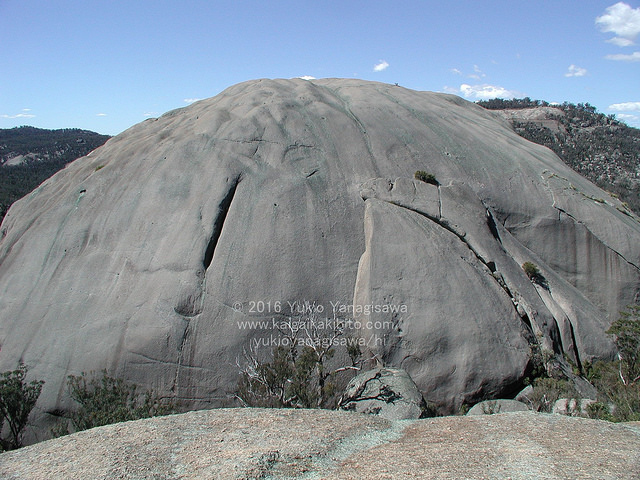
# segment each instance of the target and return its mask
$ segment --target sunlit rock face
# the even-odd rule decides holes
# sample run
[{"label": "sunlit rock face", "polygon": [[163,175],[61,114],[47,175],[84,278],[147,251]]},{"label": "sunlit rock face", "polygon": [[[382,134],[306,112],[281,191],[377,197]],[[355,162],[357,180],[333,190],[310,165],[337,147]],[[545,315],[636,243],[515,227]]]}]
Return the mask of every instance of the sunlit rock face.
[{"label": "sunlit rock face", "polygon": [[[132,127],[86,157],[76,160],[10,209],[0,233],[0,369],[11,369],[21,360],[31,367],[31,376],[46,380],[39,404],[43,423],[47,412],[71,407],[64,381],[69,374],[105,370],[195,406],[229,404],[238,379],[236,360],[253,343],[268,353],[277,334],[273,321],[309,317],[300,304],[316,305],[311,319],[350,319],[354,337],[362,340],[364,354],[375,363],[406,369],[429,402],[448,412],[467,401],[516,393],[530,364],[532,344],[579,362],[614,354],[605,330],[623,307],[637,299],[640,288],[640,224],[619,202],[565,166],[551,151],[522,139],[495,115],[457,97],[356,80],[257,80],[233,86],[217,96]],[[536,264],[545,278],[541,286],[531,282],[520,266],[528,260]],[[413,179],[419,169],[435,175],[434,184]]]}]

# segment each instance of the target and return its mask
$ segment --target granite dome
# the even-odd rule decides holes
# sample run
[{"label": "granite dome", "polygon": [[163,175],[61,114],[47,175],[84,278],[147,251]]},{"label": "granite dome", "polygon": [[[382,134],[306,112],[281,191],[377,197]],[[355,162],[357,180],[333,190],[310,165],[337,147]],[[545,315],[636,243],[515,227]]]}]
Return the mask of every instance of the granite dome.
[{"label": "granite dome", "polygon": [[[406,306],[403,312],[380,309],[353,315],[370,323],[358,332],[384,364],[407,370],[427,400],[450,412],[464,402],[515,393],[531,364],[532,345],[579,363],[597,357],[611,357],[615,350],[604,332],[624,306],[637,300],[640,290],[640,223],[620,202],[565,166],[551,151],[518,137],[505,122],[478,106],[457,97],[358,80],[251,80],[231,87],[219,95],[133,126],[89,155],[72,163],[13,206],[2,224],[0,244],[0,368],[8,370],[21,360],[30,366],[33,376],[46,380],[39,404],[43,413],[70,407],[65,386],[66,375],[103,369],[196,406],[230,404],[238,375],[235,360],[251,339],[272,335],[270,328],[246,327],[244,319],[272,321],[273,311],[251,312],[251,301],[322,304],[325,317],[332,317],[332,305]],[[520,267],[526,260],[537,264],[546,280],[545,287],[532,283]],[[417,169],[435,174],[438,186],[413,179]]]}]

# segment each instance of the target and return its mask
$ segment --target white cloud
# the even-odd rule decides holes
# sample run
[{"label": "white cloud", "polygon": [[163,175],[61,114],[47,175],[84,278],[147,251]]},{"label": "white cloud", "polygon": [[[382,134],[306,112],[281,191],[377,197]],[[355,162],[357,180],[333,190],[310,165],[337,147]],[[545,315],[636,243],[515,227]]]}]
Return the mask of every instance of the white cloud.
[{"label": "white cloud", "polygon": [[297,77],[297,78],[305,80],[314,80],[317,78],[312,76],[306,75],[304,76]]},{"label": "white cloud", "polygon": [[602,32],[612,33],[616,36],[609,41],[619,46],[628,46],[633,44],[635,39],[640,33],[640,8],[635,9],[623,2],[619,2],[606,9],[604,14],[596,18],[595,22]]},{"label": "white cloud", "polygon": [[466,98],[471,98],[479,100],[486,100],[496,98],[514,98],[520,96],[519,92],[508,90],[503,87],[485,84],[479,85],[474,85],[462,84],[459,89],[459,92]]},{"label": "white cloud", "polygon": [[373,69],[376,72],[380,72],[385,70],[389,67],[389,63],[384,60],[380,60],[379,63],[376,64]]},{"label": "white cloud", "polygon": [[587,70],[583,68],[577,66],[573,64],[571,64],[568,69],[568,72],[563,76],[568,77],[581,77],[586,75],[587,74]]},{"label": "white cloud", "polygon": [[462,73],[459,69],[455,68],[450,69],[451,73],[458,75],[462,75]]},{"label": "white cloud", "polygon": [[24,109],[22,113],[17,114],[13,115],[4,114],[0,114],[0,118],[8,119],[27,118],[33,118],[37,115],[27,113],[23,113],[31,110],[29,109]]},{"label": "white cloud", "polygon": [[618,114],[617,113],[616,118],[625,122],[630,125],[632,125],[640,123],[640,117],[636,115],[630,114]]},{"label": "white cloud", "polygon": [[198,101],[202,99],[199,98],[185,98],[183,101],[186,103],[193,103]]},{"label": "white cloud", "polygon": [[105,113],[99,113],[97,114],[96,115],[96,116],[101,117],[105,117],[108,115]]},{"label": "white cloud", "polygon": [[613,104],[608,107],[609,110],[620,111],[640,111],[640,102],[622,102],[624,103],[619,103]]},{"label": "white cloud", "polygon": [[625,38],[619,37],[614,37],[606,41],[609,43],[611,43],[621,47],[624,47],[634,45],[634,41]]},{"label": "white cloud", "polygon": [[479,80],[482,78],[486,77],[486,74],[480,69],[478,65],[474,65],[473,67],[475,73],[469,75],[469,78],[473,78],[474,79]]},{"label": "white cloud", "polygon": [[632,54],[614,54],[606,55],[605,58],[609,60],[620,61],[627,61],[631,62],[640,61],[640,51],[637,51]]}]

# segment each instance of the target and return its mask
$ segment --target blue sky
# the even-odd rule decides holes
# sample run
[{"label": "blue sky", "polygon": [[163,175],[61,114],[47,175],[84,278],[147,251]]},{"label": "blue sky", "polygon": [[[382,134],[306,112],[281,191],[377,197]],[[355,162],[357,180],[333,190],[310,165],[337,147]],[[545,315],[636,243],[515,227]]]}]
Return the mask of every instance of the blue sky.
[{"label": "blue sky", "polygon": [[83,128],[114,135],[136,123],[199,99],[213,96],[235,83],[256,78],[347,77],[394,83],[413,89],[455,93],[472,101],[483,98],[523,96],[555,102],[588,102],[607,114],[611,113],[640,128],[640,0],[622,2],[563,0],[509,1],[370,1],[331,0],[299,1],[101,0],[0,0],[0,128],[29,125],[45,128]]}]

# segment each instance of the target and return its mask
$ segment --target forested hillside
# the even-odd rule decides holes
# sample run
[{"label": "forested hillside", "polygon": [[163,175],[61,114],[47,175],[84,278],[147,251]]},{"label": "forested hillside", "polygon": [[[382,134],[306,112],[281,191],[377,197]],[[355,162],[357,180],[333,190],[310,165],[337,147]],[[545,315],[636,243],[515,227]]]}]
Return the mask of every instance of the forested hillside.
[{"label": "forested hillside", "polygon": [[68,163],[86,154],[105,143],[111,137],[89,131],[77,129],[70,129],[48,130],[24,126],[10,129],[0,129],[0,220],[3,218],[10,205],[15,201],[31,191],[46,179],[62,168]]},{"label": "forested hillside", "polygon": [[640,213],[640,129],[633,128],[618,120],[612,115],[608,116],[598,112],[589,103],[575,105],[570,103],[556,104],[527,98],[509,100],[497,99],[476,102],[485,108],[496,111],[510,122],[518,134],[527,139],[552,149],[566,164],[604,189],[618,195],[635,213]]}]

